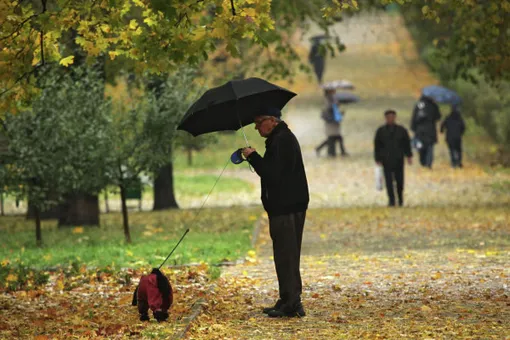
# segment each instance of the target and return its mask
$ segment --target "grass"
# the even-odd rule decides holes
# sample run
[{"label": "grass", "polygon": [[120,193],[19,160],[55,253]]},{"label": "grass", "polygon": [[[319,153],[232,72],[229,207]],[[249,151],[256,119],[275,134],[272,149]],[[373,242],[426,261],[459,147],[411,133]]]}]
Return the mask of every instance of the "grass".
[{"label": "grass", "polygon": [[261,210],[245,208],[231,208],[227,209],[207,209],[200,214],[195,223],[191,224],[198,210],[178,210],[159,212],[130,213],[131,232],[133,243],[129,245],[125,243],[122,229],[121,214],[101,214],[101,228],[84,228],[80,227],[58,229],[56,221],[43,221],[43,248],[37,248],[35,244],[34,223],[21,217],[3,217],[0,229],[2,240],[0,247],[0,259],[12,262],[19,262],[35,268],[43,268],[68,265],[74,262],[83,263],[93,267],[101,267],[110,266],[116,268],[128,267],[133,268],[159,265],[176,243],[186,229],[190,227],[190,232],[166,264],[175,265],[197,262],[204,262],[212,264],[236,259],[245,254],[251,247],[250,241],[253,224]]}]

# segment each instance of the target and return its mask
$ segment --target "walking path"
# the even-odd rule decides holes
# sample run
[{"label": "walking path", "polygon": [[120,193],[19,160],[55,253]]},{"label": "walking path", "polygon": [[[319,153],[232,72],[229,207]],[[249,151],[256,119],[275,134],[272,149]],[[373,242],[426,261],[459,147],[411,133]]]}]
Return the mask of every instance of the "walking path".
[{"label": "walking path", "polygon": [[[329,65],[327,77],[341,77],[361,85],[362,103],[347,108],[347,115],[342,127],[350,157],[333,159],[316,156],[314,148],[323,140],[323,127],[318,112],[321,93],[291,104],[285,118],[301,143],[311,192],[311,202],[304,233],[301,265],[304,286],[303,301],[307,314],[305,318],[271,319],[261,313],[262,307],[272,305],[278,296],[267,221],[264,217],[255,253],[249,255],[245,264],[227,269],[218,282],[215,292],[209,296],[205,312],[194,322],[188,335],[189,339],[266,339],[441,338],[492,338],[503,339],[510,336],[510,246],[510,194],[501,188],[510,182],[509,175],[488,172],[467,160],[463,170],[450,170],[445,144],[441,142],[436,148],[436,160],[433,171],[423,169],[416,163],[406,169],[405,209],[388,209],[385,192],[375,191],[372,145],[375,130],[383,121],[382,111],[390,107],[396,109],[401,123],[408,126],[416,89],[431,81],[428,74],[417,75],[424,65],[418,65],[411,73],[407,54],[398,52],[396,57],[392,51],[405,48],[392,41],[382,41],[389,53],[363,53],[377,48],[378,40],[369,37],[364,46],[355,46]],[[344,34],[351,27],[373,29],[372,25],[384,25],[394,19],[385,19],[362,27],[358,21],[338,27]],[[257,183],[258,178],[250,172],[239,170],[229,174]],[[258,204],[258,192],[253,199],[253,204]]]}]

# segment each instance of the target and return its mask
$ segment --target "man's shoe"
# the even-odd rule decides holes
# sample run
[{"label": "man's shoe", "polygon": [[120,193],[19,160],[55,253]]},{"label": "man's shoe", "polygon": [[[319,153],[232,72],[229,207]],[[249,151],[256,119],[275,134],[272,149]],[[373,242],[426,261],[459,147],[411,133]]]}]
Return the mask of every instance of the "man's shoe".
[{"label": "man's shoe", "polygon": [[282,308],[273,310],[268,312],[268,316],[271,317],[304,317],[306,314],[304,310],[303,306],[300,302],[293,311],[289,311],[284,307],[286,306],[282,306]]},{"label": "man's shoe", "polygon": [[283,302],[280,298],[273,307],[267,307],[263,309],[263,313],[266,314],[267,314],[272,311],[277,310],[278,310],[282,307],[283,303]]}]

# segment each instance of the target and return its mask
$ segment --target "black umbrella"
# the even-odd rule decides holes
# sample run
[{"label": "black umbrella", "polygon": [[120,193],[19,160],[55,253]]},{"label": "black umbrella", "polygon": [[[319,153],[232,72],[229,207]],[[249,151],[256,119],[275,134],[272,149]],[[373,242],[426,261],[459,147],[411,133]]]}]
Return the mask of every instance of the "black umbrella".
[{"label": "black umbrella", "polygon": [[186,131],[195,136],[210,132],[230,130],[237,130],[242,127],[251,124],[256,116],[266,114],[269,108],[276,108],[280,110],[297,94],[259,78],[249,78],[242,80],[232,80],[221,86],[206,91],[188,110],[179,124],[177,129]]}]

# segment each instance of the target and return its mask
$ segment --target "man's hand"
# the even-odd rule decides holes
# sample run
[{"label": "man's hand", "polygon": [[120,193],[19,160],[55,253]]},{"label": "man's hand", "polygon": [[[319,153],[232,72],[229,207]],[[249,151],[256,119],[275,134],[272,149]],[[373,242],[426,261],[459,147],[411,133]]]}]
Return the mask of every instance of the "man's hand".
[{"label": "man's hand", "polygon": [[408,165],[412,165],[413,161],[412,162],[412,157],[408,157],[407,159],[408,163]]},{"label": "man's hand", "polygon": [[243,148],[242,153],[245,158],[248,158],[252,153],[256,151],[256,149],[248,147],[247,148]]},{"label": "man's hand", "polygon": [[377,162],[375,163],[379,166],[382,166],[382,163],[381,162]]}]

